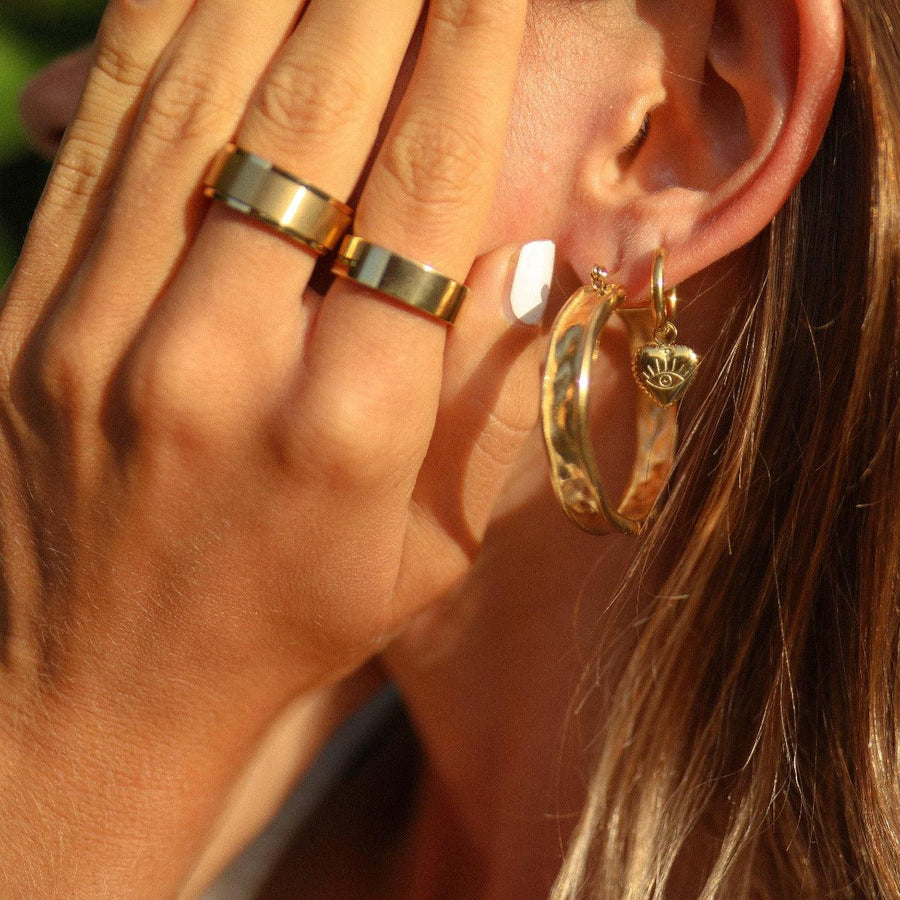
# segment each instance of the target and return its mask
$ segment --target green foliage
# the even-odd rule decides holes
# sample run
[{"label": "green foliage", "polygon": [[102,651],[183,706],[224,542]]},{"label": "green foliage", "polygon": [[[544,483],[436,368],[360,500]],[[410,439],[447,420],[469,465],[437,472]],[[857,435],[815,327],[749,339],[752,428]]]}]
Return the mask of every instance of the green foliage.
[{"label": "green foliage", "polygon": [[[30,209],[20,207],[33,203],[40,191],[40,179],[45,176],[46,169],[27,159],[28,146],[18,115],[18,97],[30,78],[53,57],[70,51],[90,42],[106,0],[1,0],[0,5],[0,184],[6,186],[13,179],[16,190],[0,192],[0,285],[6,279],[23,237],[23,224],[30,217]],[[23,172],[27,183],[18,181]]]},{"label": "green foliage", "polygon": [[50,52],[64,51],[90,40],[96,28],[97,22],[105,4],[105,0],[4,0],[0,15],[0,22],[37,44],[44,50]]},{"label": "green foliage", "polygon": [[0,166],[23,152],[26,145],[25,136],[16,113],[17,98],[23,86],[39,66],[41,58],[32,46],[18,34],[0,30],[0,59],[4,60],[0,73],[0,143]]}]

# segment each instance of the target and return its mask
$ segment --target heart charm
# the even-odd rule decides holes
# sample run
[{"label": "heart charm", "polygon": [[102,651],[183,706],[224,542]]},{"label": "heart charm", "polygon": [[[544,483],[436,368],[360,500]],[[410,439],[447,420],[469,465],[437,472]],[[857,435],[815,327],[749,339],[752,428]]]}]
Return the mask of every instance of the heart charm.
[{"label": "heart charm", "polygon": [[696,373],[700,360],[696,353],[688,347],[670,344],[658,344],[644,347],[636,352],[633,361],[634,375],[640,387],[660,406],[667,407],[679,401],[688,388]]}]

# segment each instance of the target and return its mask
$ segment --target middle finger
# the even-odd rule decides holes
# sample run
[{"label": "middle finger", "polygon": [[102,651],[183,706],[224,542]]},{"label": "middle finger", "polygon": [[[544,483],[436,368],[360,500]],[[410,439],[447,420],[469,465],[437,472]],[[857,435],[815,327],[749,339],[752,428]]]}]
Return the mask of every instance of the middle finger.
[{"label": "middle finger", "polygon": [[[332,0],[311,0],[303,19],[274,60],[250,104],[235,142],[242,148],[303,179],[343,202],[356,185],[370,154],[421,11],[422,0]],[[213,204],[174,291],[185,288],[185,298],[175,301],[170,315],[179,319],[178,328],[210,328],[218,337],[229,333],[248,337],[247,329],[257,323],[271,334],[282,333],[288,340],[284,352],[295,354],[298,320],[302,319],[301,300],[317,258],[305,248],[225,206]],[[193,279],[211,271],[225,290],[198,297],[189,289]]]}]

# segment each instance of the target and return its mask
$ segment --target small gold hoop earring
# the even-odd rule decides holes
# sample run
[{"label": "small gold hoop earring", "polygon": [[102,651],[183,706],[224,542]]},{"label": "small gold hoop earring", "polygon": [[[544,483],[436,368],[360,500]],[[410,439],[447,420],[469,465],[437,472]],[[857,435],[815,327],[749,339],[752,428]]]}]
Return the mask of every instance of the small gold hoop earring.
[{"label": "small gold hoop earring", "polygon": [[633,373],[640,388],[658,405],[668,407],[678,403],[690,385],[699,365],[699,357],[690,348],[677,344],[678,330],[669,318],[669,310],[673,313],[677,307],[677,290],[673,289],[667,293],[665,289],[663,269],[666,256],[665,250],[660,249],[655,256],[651,286],[654,327],[652,335],[653,343],[636,349],[633,358]]},{"label": "small gold hoop earring", "polygon": [[[584,531],[600,535],[615,531],[635,535],[642,533],[672,470],[677,440],[677,404],[691,382],[700,360],[689,348],[675,345],[677,330],[671,320],[677,304],[677,291],[665,292],[663,269],[666,252],[659,250],[654,261],[651,306],[622,310],[625,294],[621,286],[608,282],[608,273],[599,266],[592,271],[591,284],[581,288],[566,302],[553,327],[542,389],[542,424],[554,492],[568,517]],[[632,367],[640,389],[637,413],[637,453],[629,485],[617,508],[609,501],[602,484],[587,421],[593,367],[599,351],[599,338],[614,311],[626,324],[631,346]]]}]

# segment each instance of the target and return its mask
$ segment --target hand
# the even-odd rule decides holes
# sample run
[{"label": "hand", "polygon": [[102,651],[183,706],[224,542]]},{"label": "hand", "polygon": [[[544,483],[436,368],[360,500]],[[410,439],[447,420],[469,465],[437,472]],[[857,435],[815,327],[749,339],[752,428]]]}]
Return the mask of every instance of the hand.
[{"label": "hand", "polygon": [[[354,232],[463,281],[474,263],[493,196],[525,16],[526,0],[432,1],[416,68],[382,141],[377,135],[423,5],[413,0],[346,0],[311,0],[296,26],[297,0],[249,4],[241,0],[111,0],[86,93],[60,154],[2,309],[2,573],[7,605],[6,670],[0,723],[17,753],[6,755],[8,781],[33,777],[18,808],[29,827],[8,833],[4,849],[28,857],[46,837],[26,810],[71,791],[73,811],[53,840],[61,858],[42,859],[47,885],[69,872],[68,896],[83,896],[91,879],[114,885],[114,896],[162,894],[185,876],[198,832],[213,818],[236,765],[264,725],[295,695],[335,682],[369,658],[418,611],[440,598],[472,561],[500,487],[536,414],[538,355],[535,330],[509,326],[501,305],[515,250],[499,250],[479,260],[467,278],[474,291],[454,331],[341,280],[321,296],[309,287],[315,261],[299,247],[242,217],[201,200],[199,184],[212,157],[230,139],[345,200],[371,162],[359,194]],[[158,823],[161,809],[168,815],[152,871],[135,873],[135,859],[118,860],[117,824]],[[79,830],[94,828],[104,836],[76,868],[64,856]],[[201,795],[175,816],[167,811],[186,778],[201,779]],[[66,778],[49,776],[53,762],[76,758]]]}]

